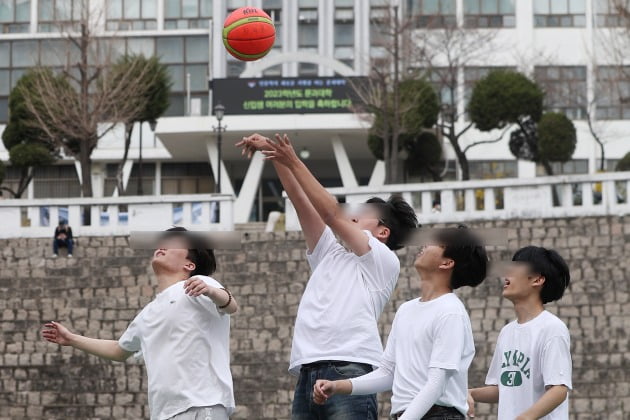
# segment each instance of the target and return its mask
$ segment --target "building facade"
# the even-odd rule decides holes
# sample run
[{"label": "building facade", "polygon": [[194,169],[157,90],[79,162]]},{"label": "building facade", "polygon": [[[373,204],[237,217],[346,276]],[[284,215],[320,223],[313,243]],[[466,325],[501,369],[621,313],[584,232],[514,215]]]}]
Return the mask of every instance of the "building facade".
[{"label": "building facade", "polygon": [[[324,0],[91,0],[88,5],[95,10],[93,25],[98,36],[111,40],[115,54],[136,53],[158,56],[168,66],[173,82],[169,108],[153,133],[147,124],[135,130],[130,154],[131,162],[125,166],[126,194],[137,194],[141,182],[143,194],[209,193],[215,191],[214,176],[221,167],[221,191],[243,196],[244,209],[238,221],[264,220],[268,212],[282,207],[281,190],[271,167],[256,157],[250,164],[232,145],[240,138],[255,131],[270,135],[276,132],[287,132],[314,172],[326,186],[376,185],[383,182],[383,166],[373,158],[366,141],[370,121],[351,113],[330,114],[226,115],[222,122],[224,127],[221,165],[217,165],[216,119],[212,114],[212,92],[208,91],[208,79],[228,78],[345,76],[368,75],[372,64],[389,53],[378,26],[392,15],[392,6],[397,6],[398,17],[413,31],[428,37],[454,27],[463,33],[485,34],[487,52],[475,55],[463,51],[457,67],[457,85],[452,95],[439,91],[442,102],[457,110],[461,129],[467,127],[466,102],[474,83],[494,68],[520,69],[546,87],[546,108],[566,113],[575,122],[579,141],[572,161],[555,166],[558,173],[589,173],[598,170],[599,148],[587,123],[604,142],[608,169],[630,149],[630,104],[618,92],[630,92],[630,78],[619,77],[619,56],[624,56],[625,44],[614,45],[626,24],[608,0]],[[37,63],[59,69],[64,66],[63,42],[66,32],[75,29],[84,0],[0,0],[0,132],[8,119],[8,95],[21,75]],[[248,64],[232,58],[223,48],[221,36],[222,23],[229,12],[245,5],[261,7],[273,18],[277,31],[275,46],[266,58]],[[472,148],[468,151],[472,178],[525,177],[543,174],[533,163],[516,161],[508,149],[509,133],[482,133],[472,128],[461,137],[463,146],[503,135],[501,141]],[[65,158],[53,166],[37,168],[25,196],[33,198],[80,196],[77,163]],[[93,184],[96,197],[115,194],[115,173],[123,152],[123,131],[113,130],[94,152]],[[449,142],[444,142],[444,180],[460,177]],[[449,63],[438,56],[430,79],[440,87],[433,76]],[[9,166],[4,185],[13,185],[19,175]],[[0,145],[0,160],[7,162],[9,153]],[[137,163],[142,148],[142,169]]]}]

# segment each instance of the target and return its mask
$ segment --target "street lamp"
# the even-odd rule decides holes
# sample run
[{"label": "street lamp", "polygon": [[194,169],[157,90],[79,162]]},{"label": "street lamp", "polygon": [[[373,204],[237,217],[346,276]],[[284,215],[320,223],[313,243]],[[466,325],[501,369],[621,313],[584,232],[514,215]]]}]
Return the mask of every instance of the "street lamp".
[{"label": "street lamp", "polygon": [[217,127],[213,126],[213,131],[217,132],[217,146],[218,150],[217,159],[217,181],[215,187],[215,192],[221,194],[221,160],[222,138],[222,132],[226,130],[226,126],[222,126],[221,124],[225,111],[225,107],[219,102],[214,108],[214,113],[218,123]]}]

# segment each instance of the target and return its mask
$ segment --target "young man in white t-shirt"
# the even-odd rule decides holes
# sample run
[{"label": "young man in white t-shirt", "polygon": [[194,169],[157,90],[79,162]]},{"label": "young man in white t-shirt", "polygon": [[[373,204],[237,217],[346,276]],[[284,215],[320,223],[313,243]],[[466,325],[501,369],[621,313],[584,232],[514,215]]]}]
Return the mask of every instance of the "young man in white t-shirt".
[{"label": "young man in white t-shirt", "polygon": [[89,338],[71,332],[60,323],[52,322],[46,324],[42,334],[46,340],[65,346],[70,346],[105,359],[122,362],[135,353],[141,353],[147,369],[148,379],[149,408],[152,420],[164,420],[168,419],[187,420],[206,418],[226,420],[235,407],[232,380],[229,363],[229,344],[230,314],[237,310],[237,305],[230,292],[209,276],[217,269],[213,251],[206,248],[202,240],[191,235],[182,228],[173,228],[166,231],[153,255],[152,265],[158,284],[158,292],[154,300],[139,313],[118,341]]},{"label": "young man in white t-shirt", "polygon": [[[402,198],[394,196],[387,201],[377,198],[368,200],[358,213],[350,215],[342,211],[335,198],[327,192],[296,155],[287,136],[276,136],[277,142],[272,142],[261,135],[253,135],[236,144],[250,155],[259,149],[272,161],[282,184],[297,212],[308,248],[307,257],[312,273],[300,302],[294,332],[289,371],[298,377],[292,408],[292,420],[328,419],[369,420],[377,418],[376,394],[332,399],[326,407],[312,404],[312,392],[315,381],[319,379],[352,378],[369,372],[379,363],[383,350],[377,325],[377,321],[397,282],[400,266],[399,260],[393,250],[401,248],[407,235],[418,225],[415,212]],[[336,233],[344,243],[345,247],[335,238]]]},{"label": "young man in white t-shirt", "polygon": [[569,267],[557,252],[540,247],[528,246],[516,252],[505,278],[503,296],[513,303],[517,318],[501,330],[486,380],[486,387],[471,389],[469,393],[470,415],[474,417],[474,402],[498,403],[498,420],[527,420],[531,419],[568,420],[568,392],[572,387],[571,377],[572,373],[569,332],[565,324],[557,317],[544,309],[544,304],[560,299],[570,282]]},{"label": "young man in white t-shirt", "polygon": [[317,381],[314,388],[314,402],[325,406],[336,394],[357,395],[392,390],[391,408],[391,419],[415,420],[420,419],[464,419],[467,411],[467,373],[475,352],[471,324],[466,308],[452,290],[464,286],[476,287],[486,276],[488,258],[484,248],[473,233],[461,225],[460,228],[439,230],[431,241],[422,248],[414,263],[420,277],[421,298],[404,303],[397,311],[380,366],[377,370],[364,376],[349,380]]}]

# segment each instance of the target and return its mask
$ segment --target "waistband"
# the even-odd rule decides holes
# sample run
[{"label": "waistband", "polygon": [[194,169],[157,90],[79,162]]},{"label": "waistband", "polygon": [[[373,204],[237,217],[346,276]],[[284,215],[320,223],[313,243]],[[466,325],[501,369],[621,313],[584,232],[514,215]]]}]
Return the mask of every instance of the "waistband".
[{"label": "waistband", "polygon": [[[461,413],[461,412],[453,407],[446,407],[438,405],[433,405],[429,410],[424,416],[425,417],[439,415],[459,415],[465,418]],[[390,415],[391,420],[396,420],[400,418],[405,413],[403,411]]]}]

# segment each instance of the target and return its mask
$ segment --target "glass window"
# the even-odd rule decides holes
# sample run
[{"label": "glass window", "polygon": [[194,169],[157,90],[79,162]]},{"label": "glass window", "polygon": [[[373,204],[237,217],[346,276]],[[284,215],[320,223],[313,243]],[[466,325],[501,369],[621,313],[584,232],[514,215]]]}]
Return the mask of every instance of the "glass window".
[{"label": "glass window", "polygon": [[515,0],[468,0],[464,2],[465,26],[472,28],[495,27],[515,27]]},{"label": "glass window", "polygon": [[[602,27],[623,27],[627,25],[627,18],[623,16],[623,14],[618,11],[619,0],[593,0],[596,25]],[[630,8],[630,5],[625,6]]]},{"label": "glass window", "polygon": [[157,27],[156,15],[157,13],[157,0],[115,0],[111,2],[107,2],[107,21],[106,25],[107,29],[112,31],[123,30],[138,30],[153,29]]},{"label": "glass window", "polygon": [[123,15],[122,10],[122,0],[110,0],[107,4],[107,18],[110,19],[121,19]]},{"label": "glass window", "polygon": [[8,70],[0,70],[0,96],[8,96],[10,92],[10,88],[11,84],[10,79],[10,71]]},{"label": "glass window", "polygon": [[189,18],[194,18],[199,16],[198,9],[198,0],[181,0],[182,2],[182,17]]},{"label": "glass window", "polygon": [[545,104],[547,108],[555,112],[561,112],[566,114],[570,119],[583,119],[586,117],[587,97],[587,80],[586,67],[582,66],[540,66],[535,68],[535,77],[536,81],[545,92]]},{"label": "glass window", "polygon": [[30,28],[29,24],[30,18],[30,0],[0,0],[0,33],[23,33],[28,32]]},{"label": "glass window", "polygon": [[127,54],[141,54],[147,57],[152,57],[155,53],[155,42],[153,38],[127,38]]},{"label": "glass window", "polygon": [[14,11],[15,13],[14,6],[15,6],[13,0],[0,0],[0,22],[14,22]]},{"label": "glass window", "polygon": [[209,60],[209,41],[208,37],[202,36],[204,37],[186,37],[186,62],[203,62],[207,63]]},{"label": "glass window", "polygon": [[165,0],[164,9],[165,7],[165,17],[168,18],[177,18],[181,16],[181,7],[180,0]]},{"label": "glass window", "polygon": [[183,55],[184,50],[183,39],[182,37],[164,37],[160,38],[157,38],[157,49],[156,54],[161,57],[161,61],[164,63],[179,63],[183,62],[184,54]]},{"label": "glass window", "polygon": [[[212,17],[212,0],[165,0],[164,6],[165,14],[165,20],[164,25],[165,29],[183,29],[206,28],[209,26],[208,18]],[[228,3],[228,9],[232,9]]]},{"label": "glass window", "polygon": [[27,67],[36,66],[38,59],[38,45],[37,41],[14,41],[12,51],[12,65],[15,67]]},{"label": "glass window", "polygon": [[597,119],[607,120],[626,119],[630,118],[630,66],[599,66],[596,70],[595,100],[596,104],[596,115]]},{"label": "glass window", "polygon": [[190,74],[191,91],[202,91],[207,90],[208,84],[208,66],[203,64],[198,64],[196,65],[188,65],[186,68],[188,74]]},{"label": "glass window", "polygon": [[448,27],[456,25],[456,0],[407,0],[407,5],[406,9],[407,17],[412,18],[416,27],[427,28],[439,28]]},{"label": "glass window", "polygon": [[40,63],[45,66],[60,67],[64,66],[66,60],[65,53],[66,45],[65,41],[53,40],[41,40],[40,57]]},{"label": "glass window", "polygon": [[11,49],[11,43],[8,41],[0,41],[0,67],[10,67],[11,65],[11,57],[10,53]]},{"label": "glass window", "polygon": [[536,27],[584,27],[586,23],[585,11],[586,12],[585,0],[534,0],[534,22]]}]

